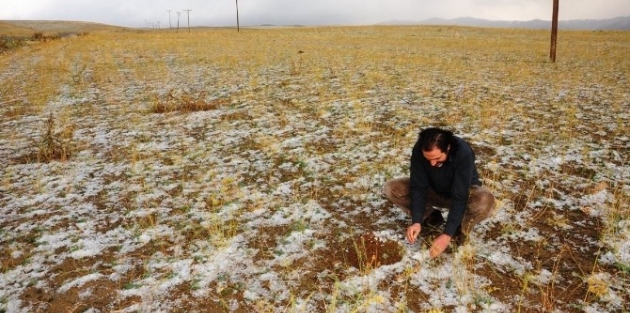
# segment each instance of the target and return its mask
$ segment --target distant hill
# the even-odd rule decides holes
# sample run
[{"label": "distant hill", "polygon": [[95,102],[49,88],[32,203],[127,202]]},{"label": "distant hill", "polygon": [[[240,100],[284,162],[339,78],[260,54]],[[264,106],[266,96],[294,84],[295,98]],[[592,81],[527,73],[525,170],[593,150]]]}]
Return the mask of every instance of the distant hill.
[{"label": "distant hill", "polygon": [[[539,20],[540,19],[525,21],[504,21],[488,20],[469,17],[459,17],[461,18],[449,19],[433,18],[420,21],[389,21],[378,24],[383,25],[451,25],[464,26],[487,27],[512,28],[543,29],[547,29],[551,27],[551,21]],[[559,29],[584,30],[630,30],[630,16],[627,17],[620,17],[609,19],[596,20],[592,19],[588,20],[573,20],[559,21]]]},{"label": "distant hill", "polygon": [[72,34],[109,30],[124,30],[124,27],[115,26],[97,23],[76,21],[58,21],[36,20],[0,20],[0,36],[21,37],[31,37],[35,33],[42,33],[48,35],[58,35],[62,36]]},{"label": "distant hill", "polygon": [[0,36],[21,37],[31,37],[36,32],[31,29],[14,25],[6,22],[0,21]]}]

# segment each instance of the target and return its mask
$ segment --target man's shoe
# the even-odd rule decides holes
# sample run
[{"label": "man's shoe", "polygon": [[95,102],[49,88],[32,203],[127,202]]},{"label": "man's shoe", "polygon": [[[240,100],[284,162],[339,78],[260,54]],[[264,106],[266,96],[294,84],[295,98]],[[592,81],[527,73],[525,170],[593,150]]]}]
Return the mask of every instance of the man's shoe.
[{"label": "man's shoe", "polygon": [[428,226],[431,227],[436,228],[440,226],[445,223],[445,221],[440,211],[438,210],[434,210],[423,222],[424,226]]}]

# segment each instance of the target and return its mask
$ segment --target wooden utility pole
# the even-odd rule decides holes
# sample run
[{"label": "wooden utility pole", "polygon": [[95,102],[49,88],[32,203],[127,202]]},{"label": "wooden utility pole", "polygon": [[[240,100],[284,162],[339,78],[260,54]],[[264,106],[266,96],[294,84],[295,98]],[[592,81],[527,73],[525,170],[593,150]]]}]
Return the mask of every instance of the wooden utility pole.
[{"label": "wooden utility pole", "polygon": [[236,0],[236,9],[237,25],[237,32],[240,32],[239,15],[238,8],[238,0]]},{"label": "wooden utility pole", "polygon": [[187,12],[187,21],[188,29],[188,33],[190,33],[190,21],[189,23],[190,18],[189,20],[190,11],[193,11],[190,9],[185,9],[187,10],[183,10]]},{"label": "wooden utility pole", "polygon": [[180,16],[181,12],[179,11],[175,12],[177,13],[177,34],[179,31],[179,24]]},{"label": "wooden utility pole", "polygon": [[552,28],[551,41],[550,56],[550,60],[553,62],[557,61],[556,60],[556,48],[557,38],[558,22],[559,0],[553,0],[553,7]]}]

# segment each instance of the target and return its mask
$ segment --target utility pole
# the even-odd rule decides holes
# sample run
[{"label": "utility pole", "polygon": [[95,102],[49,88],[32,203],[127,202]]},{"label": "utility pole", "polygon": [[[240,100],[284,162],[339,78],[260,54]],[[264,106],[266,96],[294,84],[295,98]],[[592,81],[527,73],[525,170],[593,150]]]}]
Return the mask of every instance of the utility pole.
[{"label": "utility pole", "polygon": [[557,38],[558,22],[559,0],[553,0],[553,7],[552,28],[551,41],[550,56],[550,60],[555,63],[556,59],[556,48]]},{"label": "utility pole", "polygon": [[241,32],[241,28],[238,21],[238,0],[236,0],[236,32],[240,33]]},{"label": "utility pole", "polygon": [[169,15],[169,29],[172,28],[171,23],[171,14],[170,14],[172,10],[167,10],[167,11]]},{"label": "utility pole", "polygon": [[238,0],[236,0],[236,9],[237,25],[237,32],[240,32],[239,18],[238,5]]},{"label": "utility pole", "polygon": [[180,16],[181,12],[179,11],[175,12],[177,13],[177,34],[179,31],[179,24]]},{"label": "utility pole", "polygon": [[190,21],[189,17],[191,9],[187,9],[183,11],[186,11],[187,15],[188,25],[188,33],[190,33],[190,24],[189,20]]}]

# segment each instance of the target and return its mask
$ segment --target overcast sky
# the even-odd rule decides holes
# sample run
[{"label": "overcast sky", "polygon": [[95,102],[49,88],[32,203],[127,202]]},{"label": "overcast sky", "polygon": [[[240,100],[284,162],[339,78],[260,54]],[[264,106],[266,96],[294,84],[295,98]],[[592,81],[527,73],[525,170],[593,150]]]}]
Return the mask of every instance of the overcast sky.
[{"label": "overcast sky", "polygon": [[[471,17],[495,20],[512,20],[551,19],[553,0],[242,0],[238,2],[240,25],[274,24],[279,25],[364,25],[394,20],[417,21],[434,17],[444,18]],[[180,26],[187,25],[187,14],[184,10],[191,10],[189,14],[191,26],[230,26],[236,24],[236,9],[235,0],[183,0],[179,1],[157,0],[0,0],[0,20],[65,20],[86,21],[133,27],[143,27],[150,23],[164,27],[169,25],[169,9],[172,26],[176,25],[179,11]],[[583,19],[602,19],[623,16],[630,16],[630,0],[560,0],[560,20]]]}]

